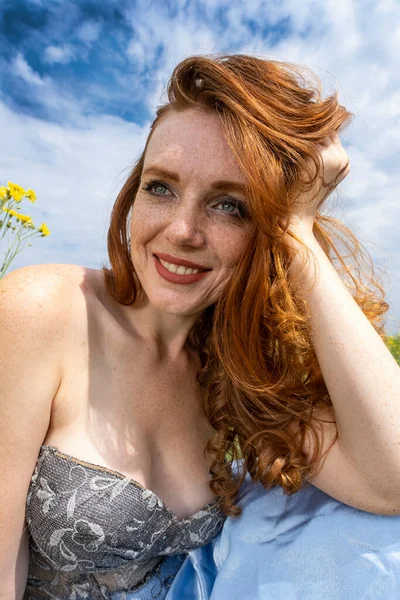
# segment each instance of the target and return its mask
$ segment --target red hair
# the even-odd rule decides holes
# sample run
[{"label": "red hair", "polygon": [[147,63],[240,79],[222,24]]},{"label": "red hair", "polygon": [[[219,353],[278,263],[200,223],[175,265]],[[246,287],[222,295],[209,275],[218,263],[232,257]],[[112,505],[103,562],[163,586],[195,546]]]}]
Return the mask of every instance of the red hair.
[{"label": "red hair", "polygon": [[[279,485],[289,494],[299,491],[305,478],[316,471],[320,458],[320,444],[317,432],[321,408],[333,415],[332,405],[310,337],[308,305],[287,275],[293,253],[283,240],[293,197],[307,186],[302,178],[312,161],[319,166],[316,145],[349,122],[351,115],[338,101],[337,94],[322,99],[319,81],[295,65],[240,54],[216,56],[191,56],[177,65],[168,82],[168,102],[158,108],[145,148],[116,199],[108,234],[108,249],[111,269],[104,268],[106,285],[116,300],[123,304],[132,304],[142,291],[131,261],[127,224],[130,211],[139,187],[147,145],[157,124],[168,112],[197,108],[219,115],[227,141],[245,176],[251,216],[256,228],[230,279],[217,302],[205,310],[190,332],[186,343],[188,351],[199,354],[202,366],[197,377],[204,391],[204,409],[214,433],[205,450],[213,455],[210,489],[222,498],[222,508],[227,515],[239,515],[241,509],[234,503],[246,471],[266,488]],[[370,256],[351,231],[338,219],[321,214],[320,206],[314,224],[315,236],[360,308],[383,339],[383,316],[390,306],[384,301],[385,294],[376,277]],[[314,439],[312,459],[308,460],[302,449],[304,438],[309,435]],[[242,458],[240,476],[233,477],[231,462]]]}]

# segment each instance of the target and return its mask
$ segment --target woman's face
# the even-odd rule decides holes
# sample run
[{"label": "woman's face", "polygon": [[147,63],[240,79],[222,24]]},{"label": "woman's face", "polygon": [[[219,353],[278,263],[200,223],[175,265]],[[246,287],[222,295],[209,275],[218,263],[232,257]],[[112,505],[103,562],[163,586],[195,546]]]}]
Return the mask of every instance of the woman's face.
[{"label": "woman's face", "polygon": [[[222,290],[244,250],[246,242],[253,229],[249,216],[244,188],[244,178],[233,154],[224,138],[222,126],[217,115],[206,113],[197,109],[188,109],[182,112],[171,112],[164,117],[155,129],[147,147],[141,181],[132,209],[131,220],[131,254],[134,267],[147,297],[154,307],[171,314],[189,315],[201,312],[208,306],[216,302]],[[159,254],[167,254],[175,258],[178,264],[181,258],[193,262],[208,270],[198,278],[169,273],[158,259]]]}]

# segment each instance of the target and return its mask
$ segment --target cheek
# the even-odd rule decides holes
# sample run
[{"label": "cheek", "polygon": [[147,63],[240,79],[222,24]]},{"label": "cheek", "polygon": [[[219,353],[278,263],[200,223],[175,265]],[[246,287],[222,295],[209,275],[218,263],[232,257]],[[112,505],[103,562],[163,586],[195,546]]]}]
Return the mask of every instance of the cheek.
[{"label": "cheek", "polygon": [[130,230],[132,243],[135,244],[135,240],[138,241],[152,236],[153,232],[157,231],[160,225],[159,220],[160,222],[159,216],[153,211],[139,204],[138,206],[133,206],[131,215]]},{"label": "cheek", "polygon": [[220,256],[223,257],[223,261],[226,266],[231,269],[235,267],[239,261],[245,250],[246,246],[248,242],[248,235],[244,233],[233,236],[230,236],[226,242],[223,247],[223,255]]}]

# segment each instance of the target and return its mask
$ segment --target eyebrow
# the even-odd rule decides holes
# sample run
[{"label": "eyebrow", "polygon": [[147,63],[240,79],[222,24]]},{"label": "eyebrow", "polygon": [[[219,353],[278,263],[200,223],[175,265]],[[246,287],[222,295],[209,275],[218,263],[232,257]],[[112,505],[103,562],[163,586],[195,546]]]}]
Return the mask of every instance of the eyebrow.
[{"label": "eyebrow", "polygon": [[[246,186],[240,183],[227,180],[219,180],[212,183],[211,188],[219,191],[228,189],[234,191],[238,192],[244,195],[246,194]],[[178,174],[156,165],[152,165],[147,168],[142,174],[142,176],[149,173],[157,174],[159,176],[167,178],[177,183],[181,182]]]}]

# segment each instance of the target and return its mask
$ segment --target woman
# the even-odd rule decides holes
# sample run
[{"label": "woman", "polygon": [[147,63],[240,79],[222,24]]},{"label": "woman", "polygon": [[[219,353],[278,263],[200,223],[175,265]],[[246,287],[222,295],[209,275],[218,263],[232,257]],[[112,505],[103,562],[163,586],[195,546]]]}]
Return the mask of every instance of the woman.
[{"label": "woman", "polygon": [[[176,66],[168,88],[169,103],[159,109],[144,150],[115,202],[108,238],[111,269],[95,270],[72,265],[45,265],[18,269],[1,282],[1,483],[5,493],[0,508],[0,578],[3,583],[0,599],[164,598],[172,581],[169,598],[195,597],[199,588],[185,596],[184,586],[195,576],[188,572],[188,557],[211,548],[227,517],[239,523],[240,506],[234,504],[250,479],[264,490],[278,486],[286,496],[301,491],[305,482],[363,514],[399,515],[399,369],[383,341],[382,317],[389,305],[372,289],[383,290],[372,278],[366,286],[346,263],[334,242],[337,226],[357,268],[361,266],[359,244],[350,231],[337,221],[321,214],[327,196],[348,173],[348,160],[337,134],[350,117],[334,96],[323,100],[294,67],[243,55],[190,58]],[[209,556],[208,565],[218,564]]]}]

